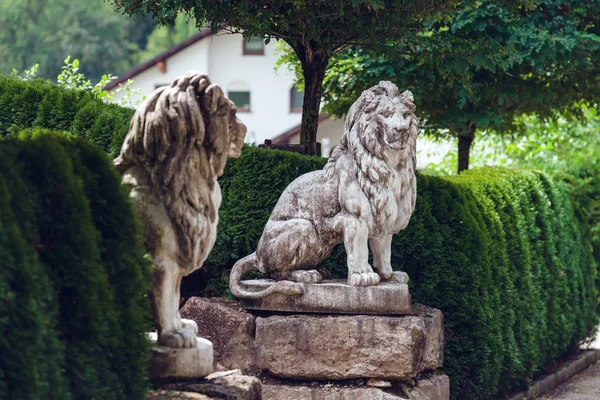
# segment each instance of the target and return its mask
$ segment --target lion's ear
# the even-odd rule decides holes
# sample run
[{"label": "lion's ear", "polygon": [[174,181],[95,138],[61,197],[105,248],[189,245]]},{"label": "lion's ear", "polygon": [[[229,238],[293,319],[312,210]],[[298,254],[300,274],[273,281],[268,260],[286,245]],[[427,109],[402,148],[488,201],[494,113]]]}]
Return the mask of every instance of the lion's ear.
[{"label": "lion's ear", "polygon": [[405,90],[401,95],[402,98],[411,102],[414,102],[414,97],[411,91],[407,90]]}]

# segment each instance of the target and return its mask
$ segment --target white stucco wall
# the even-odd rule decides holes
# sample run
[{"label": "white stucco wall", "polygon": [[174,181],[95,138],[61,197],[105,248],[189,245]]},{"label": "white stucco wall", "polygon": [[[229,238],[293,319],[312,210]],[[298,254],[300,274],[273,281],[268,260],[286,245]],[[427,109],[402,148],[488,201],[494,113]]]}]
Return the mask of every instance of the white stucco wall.
[{"label": "white stucco wall", "polygon": [[[207,72],[212,81],[220,85],[225,92],[233,85],[239,86],[241,82],[249,88],[251,100],[251,112],[239,112],[238,116],[248,127],[247,141],[254,140],[259,144],[300,123],[302,113],[290,111],[290,90],[293,84],[293,74],[283,66],[276,74],[274,67],[278,57],[274,52],[276,41],[272,40],[265,48],[264,55],[243,55],[243,36],[236,34],[218,33],[197,42],[167,59],[166,63],[167,73],[162,73],[156,65],[133,78],[132,89],[140,89],[141,94],[146,96],[153,92],[157,84],[167,84],[185,72],[193,70]],[[123,95],[117,94],[114,99],[118,101]]]}]

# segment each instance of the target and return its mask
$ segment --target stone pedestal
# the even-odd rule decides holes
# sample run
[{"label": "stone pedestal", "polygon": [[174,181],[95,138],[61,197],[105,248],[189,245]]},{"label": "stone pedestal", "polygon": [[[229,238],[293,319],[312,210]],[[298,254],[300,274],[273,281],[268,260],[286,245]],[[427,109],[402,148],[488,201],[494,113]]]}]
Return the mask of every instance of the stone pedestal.
[{"label": "stone pedestal", "polygon": [[150,380],[179,379],[186,379],[201,378],[210,374],[213,370],[213,347],[211,342],[199,337],[196,348],[174,348],[155,345],[152,352],[150,371]]},{"label": "stone pedestal", "polygon": [[[280,294],[273,294],[262,299],[240,299],[241,303],[244,308],[251,310],[276,311],[281,312],[362,314],[372,314],[379,315],[383,314],[400,315],[412,313],[410,293],[406,283],[390,282],[383,282],[376,286],[369,286],[365,287],[348,285],[346,280],[329,280],[318,284],[302,284],[304,294],[296,296],[288,296]],[[275,284],[276,281],[265,279],[243,281],[245,288],[250,291],[260,292]]]}]

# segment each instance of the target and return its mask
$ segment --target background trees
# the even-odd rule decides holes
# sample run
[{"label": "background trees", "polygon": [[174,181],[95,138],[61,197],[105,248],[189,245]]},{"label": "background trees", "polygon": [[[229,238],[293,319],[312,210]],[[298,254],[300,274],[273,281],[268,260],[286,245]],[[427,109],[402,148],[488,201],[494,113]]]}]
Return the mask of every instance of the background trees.
[{"label": "background trees", "polygon": [[350,45],[381,46],[383,38],[399,39],[417,31],[423,18],[428,17],[440,18],[450,12],[457,0],[438,0],[432,1],[418,0],[406,2],[379,0],[275,0],[266,2],[244,1],[213,1],[207,0],[185,1],[171,0],[159,2],[144,0],[112,0],[118,9],[130,15],[150,15],[161,23],[173,23],[178,13],[184,12],[193,17],[199,27],[208,22],[214,30],[224,22],[232,32],[241,32],[246,36],[258,36],[283,40],[292,48],[302,67],[305,91],[303,104],[301,144],[315,143],[325,69],[331,58]]},{"label": "background trees", "polygon": [[514,118],[525,113],[536,114],[544,118],[553,118],[559,111],[564,116],[579,115],[580,107],[572,107],[580,100],[596,101],[599,93],[597,64],[600,56],[600,32],[596,12],[600,2],[577,1],[566,4],[553,0],[541,0],[534,9],[515,13],[503,6],[491,1],[460,5],[451,19],[426,22],[410,54],[398,53],[396,43],[390,43],[386,51],[354,49],[341,54],[336,62],[332,62],[325,83],[325,110],[341,116],[364,89],[384,79],[395,81],[399,87],[412,89],[426,130],[437,135],[446,135],[458,138],[458,171],[468,169],[469,153],[476,131],[486,130],[501,134],[515,131]]}]

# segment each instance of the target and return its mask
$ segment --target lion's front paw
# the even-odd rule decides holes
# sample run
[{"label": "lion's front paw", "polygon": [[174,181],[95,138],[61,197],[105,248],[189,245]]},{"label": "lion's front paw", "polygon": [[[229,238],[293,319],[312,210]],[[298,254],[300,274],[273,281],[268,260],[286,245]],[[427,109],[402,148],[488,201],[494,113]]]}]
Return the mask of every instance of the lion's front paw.
[{"label": "lion's front paw", "polygon": [[400,271],[394,271],[387,277],[383,277],[385,281],[390,282],[404,283],[408,283],[409,279],[408,275],[406,272]]},{"label": "lion's front paw", "polygon": [[196,336],[198,332],[198,327],[196,322],[193,320],[187,319],[181,319],[182,327],[182,328],[193,332]]},{"label": "lion's front paw", "polygon": [[195,333],[191,330],[181,328],[169,331],[162,332],[158,340],[158,344],[162,346],[176,348],[192,348],[196,347],[197,343],[197,337]]},{"label": "lion's front paw", "polygon": [[365,273],[355,273],[351,274],[348,280],[348,283],[353,286],[374,286],[378,284],[380,280],[379,274],[372,272],[367,272]]}]

